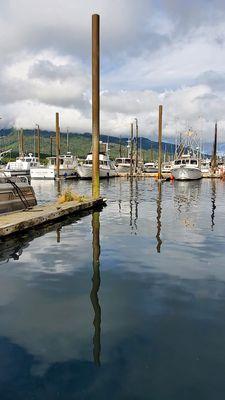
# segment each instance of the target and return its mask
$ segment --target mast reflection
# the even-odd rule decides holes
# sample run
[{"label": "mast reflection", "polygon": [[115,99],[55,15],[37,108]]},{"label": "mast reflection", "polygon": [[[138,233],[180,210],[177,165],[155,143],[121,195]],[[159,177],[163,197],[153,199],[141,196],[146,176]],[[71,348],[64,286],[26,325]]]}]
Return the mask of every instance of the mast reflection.
[{"label": "mast reflection", "polygon": [[215,220],[215,215],[216,203],[215,205],[216,199],[216,183],[214,179],[211,180],[212,185],[212,189],[211,200],[212,205],[211,222],[211,228],[212,232],[214,230]]},{"label": "mast reflection", "polygon": [[94,310],[94,318],[93,323],[94,327],[93,346],[93,355],[94,363],[98,366],[100,366],[101,342],[101,308],[99,302],[98,296],[98,292],[100,287],[100,231],[100,223],[99,212],[94,212],[92,215],[92,231],[93,237],[92,241],[93,253],[93,270],[92,285],[92,289],[90,295],[91,302]]},{"label": "mast reflection", "polygon": [[158,189],[157,206],[157,219],[156,217],[157,225],[157,235],[156,233],[157,244],[156,248],[158,253],[162,252],[161,251],[162,240],[161,239],[161,226],[162,228],[161,220],[162,208],[161,204],[162,200],[162,186],[161,182],[158,182]]}]

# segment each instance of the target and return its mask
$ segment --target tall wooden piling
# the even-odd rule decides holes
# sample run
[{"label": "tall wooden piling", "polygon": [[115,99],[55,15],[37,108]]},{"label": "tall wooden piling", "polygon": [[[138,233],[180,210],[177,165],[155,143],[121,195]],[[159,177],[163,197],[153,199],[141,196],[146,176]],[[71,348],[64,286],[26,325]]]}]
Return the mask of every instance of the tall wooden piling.
[{"label": "tall wooden piling", "polygon": [[162,118],[163,106],[161,105],[159,105],[159,111],[158,128],[158,179],[161,179],[162,175]]},{"label": "tall wooden piling", "polygon": [[60,133],[59,118],[59,114],[57,111],[56,116],[56,178],[59,179],[60,161]]},{"label": "tall wooden piling", "polygon": [[99,147],[100,125],[100,17],[97,13],[92,16],[92,195],[94,199],[98,198],[100,195],[99,166]]},{"label": "tall wooden piling", "polygon": [[131,123],[130,139],[130,177],[133,177],[133,123]]},{"label": "tall wooden piling", "polygon": [[138,152],[139,148],[138,143],[138,120],[139,119],[135,118],[135,122],[136,134],[136,148],[135,163],[135,171],[137,174],[138,170]]}]

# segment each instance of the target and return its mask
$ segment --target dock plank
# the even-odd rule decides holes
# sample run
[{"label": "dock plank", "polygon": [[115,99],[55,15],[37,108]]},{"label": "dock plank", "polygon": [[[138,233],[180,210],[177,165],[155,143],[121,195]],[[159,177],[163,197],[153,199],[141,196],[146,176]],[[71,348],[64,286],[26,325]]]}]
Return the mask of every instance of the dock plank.
[{"label": "dock plank", "polygon": [[72,214],[77,214],[82,211],[94,208],[100,206],[104,204],[103,198],[101,198],[94,200],[90,198],[90,199],[80,202],[76,201],[72,201],[61,204],[57,203],[53,203],[41,205],[34,206],[33,208],[2,215],[0,217],[0,238],[9,235],[42,225],[48,223],[52,222]]}]

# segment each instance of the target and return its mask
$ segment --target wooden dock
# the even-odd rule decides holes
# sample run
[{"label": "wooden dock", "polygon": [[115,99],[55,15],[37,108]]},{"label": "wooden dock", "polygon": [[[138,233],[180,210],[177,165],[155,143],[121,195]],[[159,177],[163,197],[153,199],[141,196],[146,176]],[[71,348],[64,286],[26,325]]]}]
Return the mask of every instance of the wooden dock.
[{"label": "wooden dock", "polygon": [[94,209],[105,204],[105,200],[101,197],[95,200],[90,198],[81,202],[73,201],[68,202],[61,204],[57,203],[53,203],[35,206],[31,209],[5,214],[0,216],[0,238],[6,237],[6,236],[14,234],[30,229],[37,228],[45,224],[51,223],[68,216],[72,214],[78,214],[83,211],[88,210]]}]

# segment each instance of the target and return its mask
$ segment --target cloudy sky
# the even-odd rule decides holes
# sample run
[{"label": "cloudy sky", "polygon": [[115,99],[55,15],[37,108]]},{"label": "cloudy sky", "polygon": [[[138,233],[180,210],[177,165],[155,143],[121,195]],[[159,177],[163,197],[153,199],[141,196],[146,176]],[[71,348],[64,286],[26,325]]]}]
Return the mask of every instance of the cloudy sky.
[{"label": "cloudy sky", "polygon": [[44,129],[54,129],[54,116],[56,111],[60,111],[61,129],[79,132],[91,131],[91,14],[99,13],[101,17],[101,132],[109,134],[128,135],[131,120],[136,116],[139,120],[140,131],[143,136],[154,138],[157,130],[158,104],[164,104],[164,137],[173,138],[178,131],[191,127],[199,131],[206,141],[212,137],[214,121],[219,120],[219,132],[221,137],[225,128],[225,6],[224,0],[157,0],[47,0],[0,0],[0,103],[1,127],[15,126],[19,128],[33,128],[36,122]]}]

